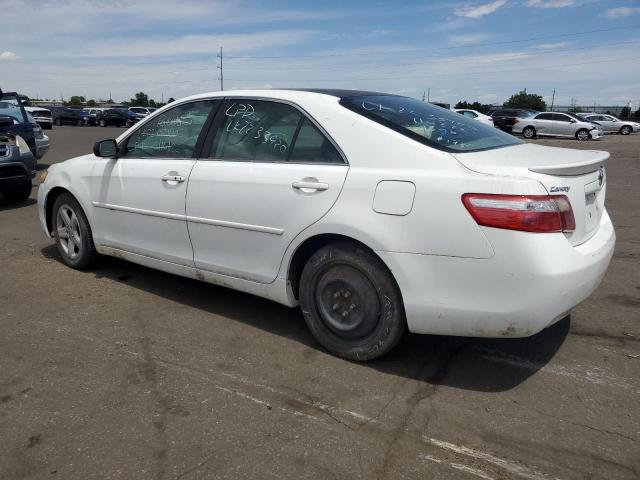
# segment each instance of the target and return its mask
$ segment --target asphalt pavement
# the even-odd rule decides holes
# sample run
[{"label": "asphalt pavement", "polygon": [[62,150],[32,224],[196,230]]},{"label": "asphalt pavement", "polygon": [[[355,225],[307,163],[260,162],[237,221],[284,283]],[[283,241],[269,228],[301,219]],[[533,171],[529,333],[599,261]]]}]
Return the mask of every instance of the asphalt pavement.
[{"label": "asphalt pavement", "polygon": [[[640,478],[640,135],[606,137],[601,141],[547,140],[538,143],[610,151],[606,203],[619,237],[610,269],[598,290],[561,322],[531,338],[495,340],[409,335],[389,357],[361,365],[327,355],[308,333],[299,311],[242,293],[148,269],[116,259],[105,259],[95,271],[79,272],[66,267],[40,229],[35,201],[37,185],[30,200],[16,205],[0,201],[0,479],[327,479],[608,479]],[[91,150],[94,141],[119,135],[121,128],[61,127],[50,130],[51,148],[39,168]]]}]

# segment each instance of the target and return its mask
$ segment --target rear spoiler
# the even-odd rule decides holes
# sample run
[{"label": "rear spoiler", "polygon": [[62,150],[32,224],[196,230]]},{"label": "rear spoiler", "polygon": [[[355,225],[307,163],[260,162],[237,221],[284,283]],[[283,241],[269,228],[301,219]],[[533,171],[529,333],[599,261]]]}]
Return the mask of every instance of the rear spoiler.
[{"label": "rear spoiler", "polygon": [[528,168],[530,171],[538,173],[563,176],[571,176],[584,174],[593,172],[597,170],[608,160],[610,156],[609,152],[601,151],[591,151],[593,154],[592,158],[572,163],[552,165],[534,166]]}]

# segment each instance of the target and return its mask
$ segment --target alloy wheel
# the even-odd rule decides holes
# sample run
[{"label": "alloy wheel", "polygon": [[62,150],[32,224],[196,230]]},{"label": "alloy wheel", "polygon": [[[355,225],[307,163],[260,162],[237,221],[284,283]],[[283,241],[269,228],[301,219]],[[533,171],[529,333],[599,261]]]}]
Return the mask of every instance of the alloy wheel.
[{"label": "alloy wheel", "polygon": [[58,209],[57,219],[56,223],[58,240],[64,252],[69,258],[74,259],[80,255],[82,247],[82,240],[79,222],[75,212],[69,205],[65,204]]}]

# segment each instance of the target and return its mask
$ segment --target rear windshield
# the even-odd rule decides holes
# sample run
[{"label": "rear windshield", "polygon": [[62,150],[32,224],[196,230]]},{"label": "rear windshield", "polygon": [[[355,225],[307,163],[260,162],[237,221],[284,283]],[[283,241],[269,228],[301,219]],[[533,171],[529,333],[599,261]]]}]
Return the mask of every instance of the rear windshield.
[{"label": "rear windshield", "polygon": [[376,96],[365,96],[345,97],[340,101],[341,105],[385,126],[419,142],[438,149],[451,152],[463,152],[485,150],[523,143],[514,137],[495,128],[483,124],[476,120],[468,118],[453,111],[408,97],[378,95]]}]

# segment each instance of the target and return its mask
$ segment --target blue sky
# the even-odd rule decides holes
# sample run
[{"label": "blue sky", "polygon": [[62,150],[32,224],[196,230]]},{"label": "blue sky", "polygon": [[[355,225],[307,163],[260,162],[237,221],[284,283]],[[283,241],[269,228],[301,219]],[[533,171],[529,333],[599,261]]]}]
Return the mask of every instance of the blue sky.
[{"label": "blue sky", "polygon": [[0,87],[50,99],[77,94],[95,98],[127,99],[140,89],[159,100],[219,89],[216,52],[223,46],[225,89],[269,87],[335,87],[389,91],[419,98],[430,88],[430,99],[451,102],[464,99],[489,103],[501,102],[520,89],[542,94],[549,101],[555,87],[557,105],[568,105],[573,97],[578,104],[620,105],[640,102],[640,0],[518,0],[387,2],[326,0],[322,2],[165,0],[147,1],[99,0],[0,0],[3,24],[0,36]]}]

